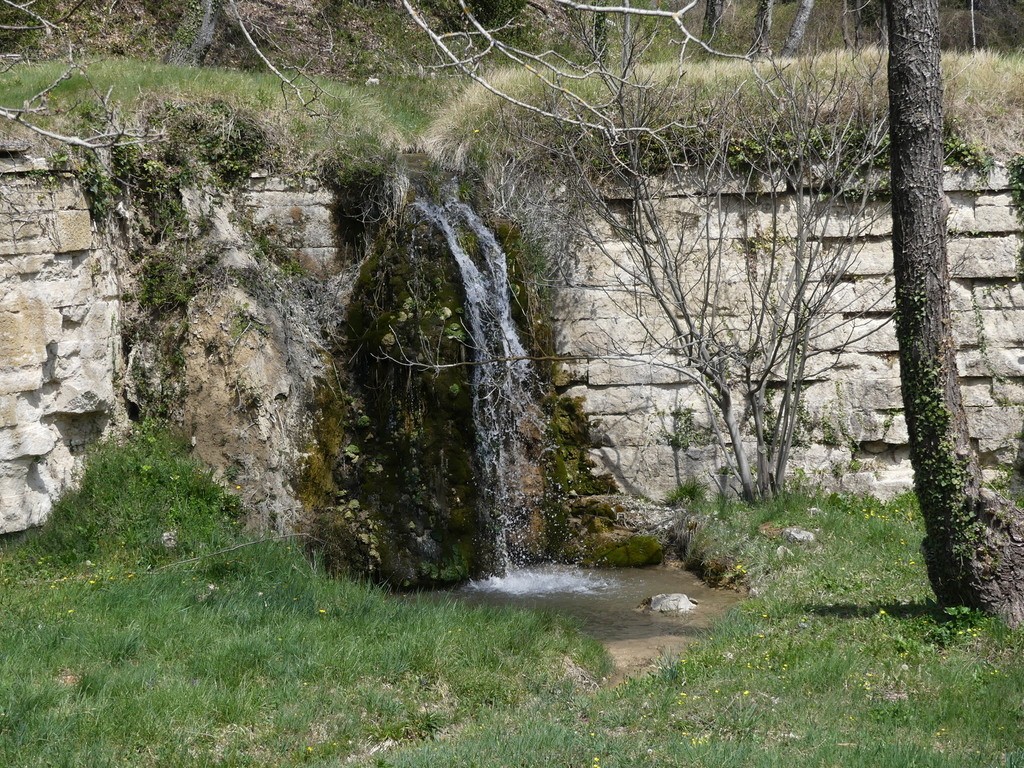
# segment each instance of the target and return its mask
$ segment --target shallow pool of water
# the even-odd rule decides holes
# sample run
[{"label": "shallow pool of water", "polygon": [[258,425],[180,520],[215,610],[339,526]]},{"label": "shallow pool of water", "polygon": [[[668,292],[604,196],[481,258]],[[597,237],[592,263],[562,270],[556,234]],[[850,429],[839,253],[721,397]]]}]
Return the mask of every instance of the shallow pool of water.
[{"label": "shallow pool of water", "polygon": [[[654,641],[669,645],[674,638],[682,642],[693,637],[739,600],[737,593],[710,588],[690,573],[679,568],[661,567],[634,569],[582,569],[568,566],[546,565],[512,571],[504,576],[476,580],[444,594],[466,603],[533,608],[555,611],[579,619],[587,633],[606,644],[636,641]],[[694,611],[685,615],[668,615],[636,610],[646,598],[662,593],[684,593],[698,604]]]}]

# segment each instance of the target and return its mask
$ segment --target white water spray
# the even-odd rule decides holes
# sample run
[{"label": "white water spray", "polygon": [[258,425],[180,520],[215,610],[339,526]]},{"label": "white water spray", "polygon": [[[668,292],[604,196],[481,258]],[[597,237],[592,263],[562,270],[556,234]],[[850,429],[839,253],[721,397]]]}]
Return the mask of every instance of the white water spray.
[{"label": "white water spray", "polygon": [[[491,231],[470,207],[456,200],[441,206],[419,201],[413,206],[444,235],[460,270],[466,296],[466,316],[473,354],[473,414],[478,456],[482,474],[481,497],[491,512],[495,541],[494,568],[500,574],[522,563],[526,502],[522,489],[522,472],[528,461],[521,428],[535,417],[532,406],[536,387],[533,368],[518,335],[512,315],[512,294],[508,280],[506,255]],[[482,263],[478,266],[460,240],[460,226],[476,239]]]}]

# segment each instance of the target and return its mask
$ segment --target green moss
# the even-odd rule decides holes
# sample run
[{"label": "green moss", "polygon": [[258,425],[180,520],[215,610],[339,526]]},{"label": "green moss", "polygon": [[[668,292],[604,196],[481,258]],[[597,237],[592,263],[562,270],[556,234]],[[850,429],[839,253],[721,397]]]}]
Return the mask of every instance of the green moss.
[{"label": "green moss", "polygon": [[605,567],[639,567],[660,564],[664,556],[662,545],[655,537],[643,535],[635,535],[623,542],[616,542],[597,548],[589,559],[589,564]]},{"label": "green moss", "polygon": [[483,569],[473,451],[475,443],[469,367],[460,364],[470,359],[464,336],[448,330],[462,312],[461,288],[455,265],[444,242],[425,225],[414,224],[382,233],[360,273],[348,313],[349,344],[343,355],[350,361],[353,388],[362,405],[359,428],[352,441],[360,450],[347,458],[351,494],[378,527],[376,549],[380,558],[373,577],[402,587],[458,581]]}]

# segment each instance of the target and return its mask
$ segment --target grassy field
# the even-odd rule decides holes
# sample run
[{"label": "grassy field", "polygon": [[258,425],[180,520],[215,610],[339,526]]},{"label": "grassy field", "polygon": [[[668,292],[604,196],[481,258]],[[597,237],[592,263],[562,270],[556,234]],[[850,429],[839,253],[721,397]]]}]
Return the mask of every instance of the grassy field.
[{"label": "grassy field", "polygon": [[[709,502],[693,556],[725,565],[753,594],[680,658],[666,659],[652,673],[594,694],[578,681],[608,672],[603,651],[561,618],[525,611],[483,609],[391,596],[369,584],[326,578],[293,542],[246,543],[233,524],[237,504],[161,432],[143,430],[128,444],[97,449],[79,492],[66,498],[43,533],[4,543],[0,555],[0,764],[15,766],[448,766],[894,766],[1024,766],[1024,634],[966,610],[940,611],[932,602],[918,550],[921,530],[915,505],[908,496],[887,504],[862,499],[790,497],[759,509]],[[818,534],[813,545],[784,544],[777,532],[785,525],[800,525]],[[178,531],[177,549],[160,545],[161,531]]]},{"label": "grassy field", "polygon": [[[275,75],[210,67],[188,68],[135,59],[96,59],[71,69],[62,61],[20,65],[0,72],[0,105],[7,107],[39,106],[32,98],[47,88],[46,114],[32,117],[33,121],[48,129],[71,135],[89,136],[91,131],[107,129],[110,117],[127,130],[148,128],[155,133],[160,129],[161,108],[168,104],[193,106],[201,111],[214,102],[246,115],[256,116],[262,127],[286,149],[290,162],[283,170],[302,171],[311,156],[365,150],[368,145],[392,150],[410,145],[431,120],[433,111],[443,103],[454,84],[447,78],[394,77],[382,80],[378,85],[350,85],[323,78],[297,77],[294,88],[283,84]],[[7,133],[17,128],[9,122],[0,125]]]},{"label": "grassy field", "polygon": [[[516,711],[535,699],[556,700],[572,695],[574,683],[566,671],[580,665],[601,673],[607,665],[600,647],[557,618],[539,614],[448,605],[395,598],[370,585],[326,578],[294,543],[264,542],[213,553],[245,542],[227,519],[238,506],[162,434],[145,432],[124,447],[108,445],[95,452],[81,492],[66,499],[42,534],[4,544],[0,559],[0,766],[254,766],[331,765],[387,745],[454,735],[485,713]],[[158,542],[167,529],[178,532],[178,547],[169,551]]]}]

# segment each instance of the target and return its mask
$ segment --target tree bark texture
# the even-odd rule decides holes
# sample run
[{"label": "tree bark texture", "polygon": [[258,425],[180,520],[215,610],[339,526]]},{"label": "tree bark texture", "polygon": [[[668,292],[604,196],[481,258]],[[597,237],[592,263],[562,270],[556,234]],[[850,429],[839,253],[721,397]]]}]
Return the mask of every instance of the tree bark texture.
[{"label": "tree bark texture", "polygon": [[902,391],[917,492],[926,528],[924,551],[930,580],[941,605],[964,605],[1003,616],[1014,627],[1024,622],[1024,529],[1021,512],[982,487],[980,469],[972,447],[960,392],[951,322],[946,237],[947,202],[942,189],[942,93],[937,0],[888,0],[889,34],[889,83],[894,265]]},{"label": "tree bark texture", "polygon": [[791,57],[795,56],[801,45],[805,35],[809,19],[814,6],[814,0],[800,0],[797,12],[788,34],[782,50],[782,56]]},{"label": "tree bark texture", "polygon": [[724,14],[725,4],[725,0],[706,0],[705,7],[705,13],[703,23],[703,36],[706,41],[711,39],[716,35]]},{"label": "tree bark texture", "polygon": [[184,10],[182,20],[175,33],[171,47],[166,58],[167,63],[188,66],[198,66],[202,64],[213,42],[218,19],[221,12],[222,0],[188,0]]},{"label": "tree bark texture", "polygon": [[758,0],[758,4],[751,47],[749,53],[755,57],[761,57],[769,55],[771,51],[770,37],[773,23],[774,0]]}]

